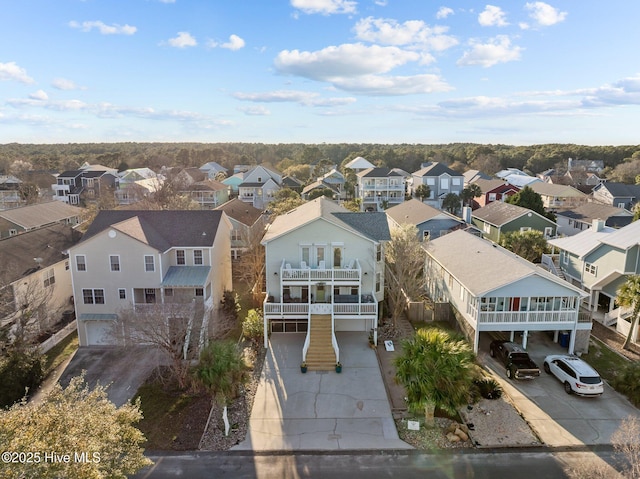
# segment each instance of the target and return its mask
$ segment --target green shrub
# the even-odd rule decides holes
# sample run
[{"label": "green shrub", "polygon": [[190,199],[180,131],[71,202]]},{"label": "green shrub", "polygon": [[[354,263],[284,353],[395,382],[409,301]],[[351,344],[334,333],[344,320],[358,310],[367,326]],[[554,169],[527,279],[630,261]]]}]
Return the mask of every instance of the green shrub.
[{"label": "green shrub", "polygon": [[256,309],[250,309],[242,325],[242,332],[244,337],[250,340],[255,344],[259,346],[263,338],[264,329],[263,322],[263,317],[261,311]]},{"label": "green shrub", "polygon": [[499,383],[493,378],[487,377],[474,380],[474,385],[478,392],[480,396],[486,399],[499,399],[502,395],[503,391]]},{"label": "green shrub", "polygon": [[640,406],[640,363],[634,362],[626,365],[615,377],[612,382],[612,386],[619,392],[627,396],[627,397],[636,407]]},{"label": "green shrub", "polygon": [[9,348],[0,359],[0,408],[10,406],[35,390],[40,384],[44,375],[44,357],[36,348],[22,349],[17,349]]},{"label": "green shrub", "polygon": [[239,394],[241,386],[248,380],[247,368],[242,353],[234,341],[212,341],[201,353],[199,363],[194,372],[195,379],[220,403],[225,404]]}]

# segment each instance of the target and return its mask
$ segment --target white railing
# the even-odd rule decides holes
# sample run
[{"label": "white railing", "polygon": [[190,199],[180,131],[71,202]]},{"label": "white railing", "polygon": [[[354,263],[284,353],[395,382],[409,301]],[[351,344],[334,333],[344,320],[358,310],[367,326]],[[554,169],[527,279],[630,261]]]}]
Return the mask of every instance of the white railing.
[{"label": "white railing", "polygon": [[355,259],[352,268],[328,268],[324,269],[316,268],[313,269],[308,267],[304,268],[292,268],[290,264],[283,260],[280,270],[280,275],[283,281],[359,281],[361,274],[361,268],[358,260]]},{"label": "white railing", "polygon": [[541,258],[541,264],[547,268],[550,272],[557,276],[558,276],[558,269],[556,265],[559,261],[559,254],[543,254]]},{"label": "white railing", "polygon": [[616,323],[620,319],[624,319],[630,316],[633,310],[629,307],[620,307],[604,314],[604,318],[603,323],[606,326],[610,326]]},{"label": "white railing", "polygon": [[[366,315],[368,316],[377,314],[377,303],[334,303],[333,305],[329,303],[319,303],[315,304],[303,303],[275,303],[265,302],[263,305],[264,314],[269,316],[280,315],[284,316],[291,315],[306,315],[310,312],[316,314],[330,314],[333,310],[333,314],[338,316],[345,315]],[[318,312],[316,307],[322,307],[322,313]]]},{"label": "white railing", "polygon": [[519,312],[515,311],[493,312],[482,312],[478,313],[478,321],[480,324],[499,323],[543,323],[564,322],[575,323],[577,320],[577,311],[568,310],[566,311],[531,311]]}]

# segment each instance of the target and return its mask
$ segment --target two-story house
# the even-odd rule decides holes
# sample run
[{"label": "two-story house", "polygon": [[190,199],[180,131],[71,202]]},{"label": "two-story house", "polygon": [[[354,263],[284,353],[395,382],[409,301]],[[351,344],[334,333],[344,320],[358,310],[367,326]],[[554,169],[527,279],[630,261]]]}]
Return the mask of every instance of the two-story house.
[{"label": "two-story house", "polygon": [[554,247],[555,254],[545,256],[549,261],[544,263],[548,265],[550,270],[585,290],[589,293],[588,302],[589,309],[603,313],[611,313],[615,308],[615,300],[618,288],[625,282],[628,276],[640,273],[640,220],[618,229],[605,226],[603,220],[594,220],[592,227],[575,235],[551,240],[549,244]]},{"label": "two-story house", "polygon": [[0,263],[2,267],[0,273],[0,325],[12,328],[20,319],[24,320],[27,331],[32,339],[43,333],[51,331],[62,318],[64,311],[73,309],[71,277],[69,266],[68,249],[80,240],[81,234],[68,225],[56,223],[29,231],[0,241]]},{"label": "two-story house", "polygon": [[482,193],[480,197],[473,198],[474,208],[482,207],[495,201],[504,201],[510,196],[516,194],[520,189],[500,179],[487,179],[479,178],[470,183],[477,185],[480,189]]},{"label": "two-story house", "polygon": [[356,198],[361,200],[361,207],[363,211],[383,211],[385,207],[390,207],[402,203],[405,196],[405,184],[402,174],[385,167],[369,168],[357,173]]},{"label": "two-story house", "polygon": [[[104,210],[99,212],[80,243],[70,249],[70,258],[80,346],[87,346],[116,343],[121,340],[128,344],[136,341],[136,331],[125,331],[125,338],[116,337],[114,324],[121,313],[132,312],[142,315],[152,313],[158,322],[158,328],[171,328],[174,320],[187,321],[188,327],[182,339],[185,353],[196,350],[206,341],[211,315],[215,313],[226,290],[231,290],[230,221],[222,211],[166,211]],[[178,308],[180,318],[174,317]]]},{"label": "two-story house", "polygon": [[532,331],[550,331],[554,333],[554,339],[558,341],[560,332],[570,331],[568,352],[587,351],[592,322],[589,314],[580,314],[580,303],[585,294],[581,289],[495,244],[463,231],[456,231],[422,245],[426,252],[425,272],[427,292],[434,302],[448,302],[453,306],[458,324],[477,352],[481,334],[487,332],[508,332],[513,342],[516,332],[522,332],[523,345],[526,349],[527,334]]},{"label": "two-story house", "polygon": [[226,214],[230,221],[232,226],[231,237],[231,253],[232,259],[238,259],[240,255],[250,247],[259,243],[263,236],[264,232],[269,220],[269,215],[265,214],[263,210],[258,209],[247,203],[235,198],[217,207],[216,210],[222,211]]},{"label": "two-story house", "polygon": [[437,238],[457,229],[466,227],[467,225],[463,220],[447,212],[432,207],[415,199],[410,200],[390,208],[385,211],[388,218],[390,229],[406,224],[410,224],[416,226],[418,235],[420,241],[427,241]]},{"label": "two-story house", "polygon": [[78,205],[83,203],[94,202],[103,194],[109,195],[113,195],[119,186],[119,178],[116,172],[103,170],[83,169],[78,170],[67,170],[56,177],[56,184],[52,185],[52,189],[54,192],[54,199],[73,205]]},{"label": "two-story house", "polygon": [[430,192],[430,196],[425,199],[425,203],[442,210],[442,201],[447,194],[453,193],[459,196],[464,188],[464,176],[441,163],[437,162],[430,162],[423,165],[421,169],[412,174],[412,189],[414,192],[419,185],[425,185],[429,187]]},{"label": "two-story house", "polygon": [[384,246],[391,239],[385,213],[350,212],[329,199],[320,197],[276,218],[267,230],[262,242],[265,247],[266,290],[267,294],[263,307],[264,312],[265,348],[269,332],[302,333],[300,344],[303,359],[311,369],[333,369],[336,362],[340,361],[339,332],[346,331],[372,332],[376,338],[379,304],[384,298]]},{"label": "two-story house", "polygon": [[209,179],[216,179],[220,178],[220,175],[226,176],[229,170],[218,163],[214,161],[211,162],[208,162],[201,166],[199,169],[205,173],[206,173]]},{"label": "two-story house", "polygon": [[508,203],[496,201],[473,211],[471,217],[471,221],[477,228],[483,232],[483,237],[497,243],[502,235],[506,233],[536,230],[542,232],[546,238],[556,237],[557,224],[548,218],[532,210]]},{"label": "two-story house", "polygon": [[608,182],[603,182],[593,188],[593,200],[597,202],[614,206],[620,208],[624,208],[631,211],[640,198],[640,185],[631,185],[622,183]]},{"label": "two-story house", "polygon": [[265,208],[268,203],[272,201],[274,194],[281,188],[282,174],[261,165],[259,165],[243,174],[242,181],[238,186],[239,199],[252,205],[257,208]]},{"label": "two-story house", "polygon": [[557,211],[556,215],[558,227],[558,235],[562,235],[571,236],[592,227],[594,220],[604,220],[604,225],[614,228],[621,228],[631,223],[633,218],[633,213],[625,209],[594,202],[588,202],[574,208],[564,209]]},{"label": "two-story house", "polygon": [[8,210],[0,211],[0,239],[11,237],[30,231],[58,223],[73,226],[80,224],[84,213],[83,209],[60,202],[54,201],[35,204],[12,209]]},{"label": "two-story house", "polygon": [[366,170],[370,168],[375,168],[375,165],[370,162],[362,157],[358,156],[352,160],[347,163],[344,167],[345,169],[349,169],[357,173]]},{"label": "two-story house", "polygon": [[554,211],[563,208],[570,208],[578,206],[587,202],[587,195],[573,187],[568,185],[564,185],[542,182],[538,181],[528,185],[532,190],[540,195],[545,209]]},{"label": "two-story house", "polygon": [[23,182],[14,176],[10,175],[0,175],[0,210],[15,208],[26,204],[26,202],[22,197],[20,193],[20,187]]},{"label": "two-story house", "polygon": [[229,200],[229,188],[220,182],[212,179],[204,179],[206,180],[191,183],[182,187],[180,192],[188,196],[199,205],[201,209],[213,209]]}]

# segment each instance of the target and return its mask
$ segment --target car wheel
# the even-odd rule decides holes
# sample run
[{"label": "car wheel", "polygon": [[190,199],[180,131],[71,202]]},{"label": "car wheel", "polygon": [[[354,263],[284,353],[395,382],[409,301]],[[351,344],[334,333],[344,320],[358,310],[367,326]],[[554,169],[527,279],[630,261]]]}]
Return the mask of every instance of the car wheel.
[{"label": "car wheel", "polygon": [[513,370],[512,372],[511,368],[507,368],[506,371],[506,375],[509,379],[513,379]]},{"label": "car wheel", "polygon": [[571,386],[569,382],[565,382],[564,385],[564,389],[567,394],[572,394],[573,392]]},{"label": "car wheel", "polygon": [[492,358],[495,357],[495,351],[492,347],[490,350],[490,355]]},{"label": "car wheel", "polygon": [[545,361],[543,367],[545,372],[548,374],[552,373],[551,372],[549,364],[546,362]]}]

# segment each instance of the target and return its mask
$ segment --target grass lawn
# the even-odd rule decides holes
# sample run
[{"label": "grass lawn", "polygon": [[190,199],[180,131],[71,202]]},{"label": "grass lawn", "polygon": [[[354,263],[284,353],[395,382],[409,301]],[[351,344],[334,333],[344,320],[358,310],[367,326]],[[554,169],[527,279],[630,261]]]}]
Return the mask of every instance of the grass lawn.
[{"label": "grass lawn", "polygon": [[184,391],[168,390],[158,381],[149,380],[137,390],[134,401],[140,398],[144,419],[137,425],[145,435],[148,441],[144,448],[152,450],[193,450],[197,449],[208,418],[211,402],[209,396],[197,395]]},{"label": "grass lawn", "polygon": [[617,373],[620,372],[625,365],[629,364],[629,361],[614,352],[597,340],[591,339],[589,347],[589,354],[582,354],[582,358],[594,368],[601,376],[604,379],[611,384]]},{"label": "grass lawn", "polygon": [[45,378],[58,366],[72,355],[78,348],[78,336],[75,332],[71,334],[61,342],[46,353],[46,357],[44,373]]}]

